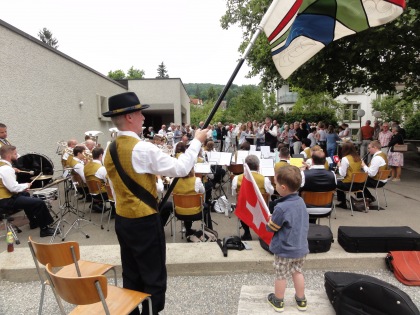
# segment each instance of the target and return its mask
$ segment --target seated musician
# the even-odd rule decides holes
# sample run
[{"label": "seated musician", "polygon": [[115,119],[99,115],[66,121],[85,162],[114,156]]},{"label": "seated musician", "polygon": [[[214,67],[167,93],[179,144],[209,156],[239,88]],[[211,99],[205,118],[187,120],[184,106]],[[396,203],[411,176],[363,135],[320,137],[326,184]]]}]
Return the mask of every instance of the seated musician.
[{"label": "seated musician", "polygon": [[311,147],[310,149],[311,140],[307,138],[303,138],[305,139],[302,139],[302,144],[301,148],[304,150],[300,152],[304,157],[304,159],[310,159],[311,157]]},{"label": "seated musician", "polygon": [[288,148],[286,147],[282,147],[279,151],[279,162],[276,163],[274,167],[275,171],[275,173],[277,173],[279,169],[285,166],[289,165],[290,156],[290,152]]},{"label": "seated musician", "polygon": [[85,156],[84,155],[85,148],[81,146],[76,146],[73,150],[73,158],[70,163],[69,166],[74,169],[72,171],[73,176],[74,174],[78,174],[79,175],[82,182],[83,183],[79,183],[78,190],[79,192],[83,194],[87,201],[90,201],[90,196],[88,193],[87,187],[85,185],[86,181],[84,173]]},{"label": "seated musician", "polygon": [[[262,193],[267,193],[271,196],[274,192],[274,188],[269,178],[265,177],[258,173],[260,164],[258,157],[254,155],[248,155],[245,159],[245,163],[247,164],[256,183]],[[241,185],[243,178],[244,174],[240,174],[242,175],[235,176],[232,181],[232,195],[235,196],[239,193]],[[244,234],[241,237],[242,240],[252,240],[252,236],[251,236],[249,227],[245,223],[241,221],[242,226],[244,230]]]},{"label": "seated musician", "polygon": [[30,228],[33,229],[40,226],[40,237],[45,237],[54,235],[54,229],[48,226],[54,222],[44,201],[40,199],[31,197],[27,191],[31,187],[31,183],[27,183],[19,184],[16,180],[15,170],[12,167],[12,162],[17,161],[17,152],[15,146],[7,145],[3,145],[0,149],[0,207],[15,211],[21,209],[23,209],[30,222]]},{"label": "seated musician", "polygon": [[[195,176],[194,167],[187,176],[179,179],[176,184],[173,190],[173,194],[191,194],[202,193],[204,194],[205,190],[204,186],[200,178]],[[209,207],[205,202],[204,205],[204,222],[208,228],[212,229],[212,222]],[[180,214],[190,215],[199,214],[199,209],[179,209],[176,211]],[[192,229],[192,221],[184,221],[187,236],[194,234],[195,230]]]},{"label": "seated musician", "polygon": [[[104,200],[108,200],[108,196],[106,190],[105,184],[107,180],[107,173],[105,168],[102,164],[102,161],[104,150],[103,148],[97,147],[92,150],[92,161],[88,162],[83,168],[84,177],[88,181],[92,180],[100,182],[101,188],[101,195]],[[92,211],[96,212],[101,213],[103,205],[100,203],[93,205]],[[115,216],[115,208],[112,202],[111,204],[112,212],[111,216]]]},{"label": "seated musician", "polygon": [[370,199],[372,203],[377,200],[370,192],[367,187],[375,188],[378,183],[377,187],[382,187],[386,184],[387,180],[380,181],[379,183],[378,185],[379,174],[379,171],[386,170],[388,169],[388,158],[386,154],[381,151],[381,145],[379,141],[375,140],[368,144],[368,150],[371,155],[372,153],[372,158],[369,164],[370,165],[366,165],[363,160],[361,164],[364,171],[368,173],[368,177],[364,191],[365,197]]},{"label": "seated musician", "polygon": [[70,163],[73,158],[73,150],[74,148],[77,144],[78,143],[76,139],[71,139],[67,141],[67,146],[64,150],[62,156],[62,166],[65,167],[69,167],[70,165]]},{"label": "seated musician", "polygon": [[331,171],[326,170],[324,166],[325,166],[326,157],[324,151],[315,151],[312,156],[312,160],[313,164],[310,168],[303,171],[302,178],[302,186],[300,190],[301,191],[326,192],[335,190],[337,186],[337,182],[335,174]]},{"label": "seated musician", "polygon": [[1,123],[0,124],[0,148],[3,145],[11,145],[11,144],[7,138],[7,126],[5,124]]},{"label": "seated musician", "polygon": [[[310,149],[311,151],[311,155],[315,154],[313,153],[319,151],[323,152],[323,150],[320,145],[315,145]],[[311,168],[313,164],[312,158],[308,158],[305,162],[309,168]],[[327,160],[325,160],[324,168],[327,170],[329,170],[329,164]]]}]

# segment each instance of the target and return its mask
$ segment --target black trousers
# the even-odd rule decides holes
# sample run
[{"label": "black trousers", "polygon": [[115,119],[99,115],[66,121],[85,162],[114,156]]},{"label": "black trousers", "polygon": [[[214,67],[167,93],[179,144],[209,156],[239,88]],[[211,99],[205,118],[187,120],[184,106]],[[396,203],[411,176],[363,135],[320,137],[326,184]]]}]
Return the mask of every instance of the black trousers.
[{"label": "black trousers", "polygon": [[[161,215],[155,214],[139,218],[125,218],[116,214],[115,228],[120,247],[122,265],[123,287],[129,289],[143,292],[151,294],[153,314],[157,314],[164,309],[167,284],[166,257],[166,246],[164,232],[160,216]],[[146,300],[143,304],[143,314],[148,314],[149,308]],[[138,308],[129,314],[140,314]]]},{"label": "black trousers", "polygon": [[380,188],[384,186],[386,184],[382,182],[379,182],[379,185],[377,180],[373,179],[370,177],[368,177],[366,184],[366,186],[364,190],[364,194],[366,198],[373,198],[373,196],[370,191],[369,191],[367,187],[375,188],[378,183],[378,188]]},{"label": "black trousers", "polygon": [[16,211],[17,210],[23,209],[26,215],[31,222],[36,222],[39,227],[43,228],[49,225],[54,221],[44,201],[40,199],[31,197],[28,192],[23,192],[17,194],[10,198],[0,199],[0,207]]}]

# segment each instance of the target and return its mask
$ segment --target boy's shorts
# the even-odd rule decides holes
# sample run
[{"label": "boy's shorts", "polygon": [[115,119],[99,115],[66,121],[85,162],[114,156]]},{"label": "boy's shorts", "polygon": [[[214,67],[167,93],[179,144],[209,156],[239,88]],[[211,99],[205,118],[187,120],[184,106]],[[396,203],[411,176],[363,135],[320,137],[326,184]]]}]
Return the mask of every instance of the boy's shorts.
[{"label": "boy's shorts", "polygon": [[280,257],[276,255],[274,255],[274,261],[273,265],[275,269],[276,277],[279,280],[285,279],[292,276],[293,273],[297,272],[302,273],[302,269],[306,255],[300,258],[288,258]]}]

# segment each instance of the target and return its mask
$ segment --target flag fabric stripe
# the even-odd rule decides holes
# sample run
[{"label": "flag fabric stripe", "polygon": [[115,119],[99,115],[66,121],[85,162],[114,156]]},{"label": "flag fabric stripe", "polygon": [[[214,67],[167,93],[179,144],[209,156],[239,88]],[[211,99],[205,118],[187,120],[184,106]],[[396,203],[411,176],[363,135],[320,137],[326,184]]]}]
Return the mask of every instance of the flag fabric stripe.
[{"label": "flag fabric stripe", "polygon": [[[390,22],[401,15],[406,5],[404,0],[317,0],[304,0],[294,1],[279,1],[271,13],[264,28],[270,44],[273,60],[278,71],[284,79],[288,78],[291,74],[324,47],[333,41],[364,30]],[[300,4],[299,13],[295,13]]]},{"label": "flag fabric stripe", "polygon": [[244,164],[244,175],[239,193],[235,212],[236,216],[251,228],[265,243],[270,244],[273,233],[266,231],[266,225],[269,220],[269,210],[255,181],[247,164]]}]

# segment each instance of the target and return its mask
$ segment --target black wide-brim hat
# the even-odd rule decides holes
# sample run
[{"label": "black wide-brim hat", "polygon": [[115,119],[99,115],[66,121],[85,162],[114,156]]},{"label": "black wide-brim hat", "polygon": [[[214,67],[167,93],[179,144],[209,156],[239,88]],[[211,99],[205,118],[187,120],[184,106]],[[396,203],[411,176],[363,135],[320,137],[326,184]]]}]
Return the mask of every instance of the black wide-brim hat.
[{"label": "black wide-brim hat", "polygon": [[126,92],[109,97],[108,101],[108,105],[109,111],[101,114],[105,117],[112,117],[125,114],[131,113],[137,111],[146,109],[151,106],[146,104],[141,104],[137,96],[134,92]]}]

